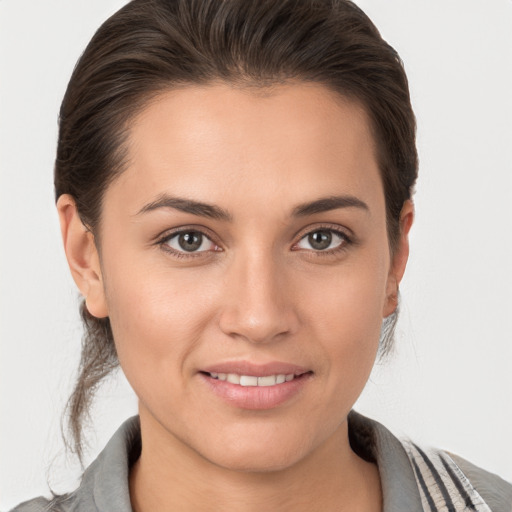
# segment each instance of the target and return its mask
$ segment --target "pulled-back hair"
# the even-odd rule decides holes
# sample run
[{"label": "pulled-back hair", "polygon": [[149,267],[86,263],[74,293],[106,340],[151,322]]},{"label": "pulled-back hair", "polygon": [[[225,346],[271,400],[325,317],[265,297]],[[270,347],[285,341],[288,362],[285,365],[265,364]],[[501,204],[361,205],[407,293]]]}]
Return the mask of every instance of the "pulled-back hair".
[{"label": "pulled-back hair", "polygon": [[[400,232],[399,218],[405,200],[410,199],[417,175],[417,156],[415,144],[415,120],[410,101],[407,79],[399,56],[381,37],[375,26],[357,6],[348,0],[133,0],[115,14],[100,27],[79,60],[70,80],[60,111],[60,126],[55,172],[55,193],[73,195],[82,222],[94,235],[97,246],[102,247],[99,232],[103,196],[108,186],[124,169],[126,162],[125,145],[131,120],[159,93],[179,86],[223,82],[243,87],[263,87],[294,81],[318,83],[363,105],[368,114],[376,144],[378,162],[385,195],[388,238],[391,252],[396,246]],[[82,302],[81,309],[85,327],[78,378],[67,408],[74,447],[80,458],[82,454],[82,424],[97,385],[119,364],[109,320],[94,318]],[[387,321],[380,352],[386,352],[390,347],[394,322]]]}]

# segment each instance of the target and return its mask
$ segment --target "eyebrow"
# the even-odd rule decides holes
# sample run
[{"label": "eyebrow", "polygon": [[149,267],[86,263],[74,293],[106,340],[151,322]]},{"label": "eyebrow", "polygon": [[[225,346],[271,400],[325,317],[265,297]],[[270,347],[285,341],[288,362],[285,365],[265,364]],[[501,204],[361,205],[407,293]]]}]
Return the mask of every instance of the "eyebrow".
[{"label": "eyebrow", "polygon": [[187,213],[199,216],[211,218],[216,220],[231,221],[232,217],[229,212],[217,206],[189,199],[175,197],[163,194],[154,201],[144,206],[137,214],[137,215],[153,211],[160,208],[172,208]]},{"label": "eyebrow", "polygon": [[[199,216],[211,218],[216,220],[231,221],[232,217],[229,212],[218,206],[198,201],[171,196],[166,194],[163,194],[155,200],[141,208],[137,215],[153,211],[162,208],[172,208],[187,213]],[[341,196],[331,196],[322,198],[296,206],[292,211],[292,217],[303,217],[342,208],[358,208],[369,212],[369,208],[367,204],[354,196],[348,195]]]},{"label": "eyebrow", "polygon": [[354,196],[348,195],[343,195],[341,196],[331,196],[301,204],[294,208],[292,214],[296,217],[302,217],[333,210],[341,208],[351,208],[353,207],[362,209],[369,212],[369,208],[367,204]]}]

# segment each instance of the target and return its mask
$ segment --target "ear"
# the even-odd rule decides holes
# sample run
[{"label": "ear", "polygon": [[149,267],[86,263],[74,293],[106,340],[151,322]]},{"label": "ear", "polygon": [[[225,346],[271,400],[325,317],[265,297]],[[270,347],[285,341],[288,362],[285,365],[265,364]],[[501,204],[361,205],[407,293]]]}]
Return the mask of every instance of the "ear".
[{"label": "ear", "polygon": [[92,232],[84,226],[78,214],[75,202],[72,196],[65,194],[60,196],[57,202],[57,207],[65,253],[72,276],[81,293],[85,298],[88,312],[98,318],[108,317],[108,312],[103,284],[99,255]]},{"label": "ear", "polygon": [[414,206],[411,200],[405,201],[400,214],[400,228],[399,239],[393,255],[388,276],[386,291],[386,298],[383,313],[383,317],[387,317],[395,311],[398,305],[398,293],[399,285],[404,274],[409,254],[409,232],[414,219]]}]

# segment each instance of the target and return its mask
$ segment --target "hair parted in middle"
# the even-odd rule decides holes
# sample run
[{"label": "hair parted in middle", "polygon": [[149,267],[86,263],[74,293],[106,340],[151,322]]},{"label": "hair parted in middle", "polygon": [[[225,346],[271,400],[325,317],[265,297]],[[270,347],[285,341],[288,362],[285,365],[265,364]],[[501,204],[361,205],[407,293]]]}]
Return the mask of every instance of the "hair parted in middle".
[{"label": "hair parted in middle", "polygon": [[[382,38],[370,19],[353,3],[347,0],[133,0],[117,12],[99,28],[76,65],[61,106],[57,155],[55,166],[55,195],[70,194],[74,198],[82,223],[93,233],[96,244],[101,254],[101,221],[102,201],[106,188],[125,168],[127,161],[127,142],[131,120],[159,94],[174,88],[222,82],[244,88],[267,88],[284,83],[307,82],[323,85],[343,97],[361,104],[369,116],[385,195],[388,238],[391,252],[395,249],[400,233],[399,219],[404,202],[410,199],[417,176],[417,155],[415,143],[415,120],[410,101],[407,78],[399,56]],[[68,403],[69,423],[76,453],[82,457],[82,425],[97,385],[119,364],[108,318],[100,319],[93,317],[82,302],[81,308],[85,327],[79,373],[74,391]],[[395,317],[384,323],[381,354],[390,348]]]}]

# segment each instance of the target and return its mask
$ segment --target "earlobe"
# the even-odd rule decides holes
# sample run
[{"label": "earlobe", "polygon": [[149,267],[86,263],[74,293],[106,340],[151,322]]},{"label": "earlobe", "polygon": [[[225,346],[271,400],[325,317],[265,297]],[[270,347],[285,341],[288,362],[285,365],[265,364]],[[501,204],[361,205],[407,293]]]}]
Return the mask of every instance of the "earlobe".
[{"label": "earlobe", "polygon": [[65,253],[72,276],[81,293],[85,298],[88,311],[97,318],[103,318],[108,316],[108,310],[106,302],[99,256],[93,234],[82,222],[78,213],[75,202],[72,196],[65,194],[60,196],[57,202],[57,207]]},{"label": "earlobe", "polygon": [[389,275],[387,286],[386,296],[383,313],[383,319],[395,312],[398,306],[398,300],[399,286],[394,276]]},{"label": "earlobe", "polygon": [[395,311],[398,305],[398,296],[399,286],[404,274],[409,255],[409,232],[414,219],[414,206],[412,200],[406,200],[403,205],[400,217],[400,234],[398,242],[394,252],[388,276],[386,292],[386,299],[383,313],[383,317],[387,317]]}]

